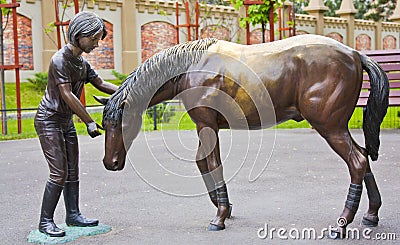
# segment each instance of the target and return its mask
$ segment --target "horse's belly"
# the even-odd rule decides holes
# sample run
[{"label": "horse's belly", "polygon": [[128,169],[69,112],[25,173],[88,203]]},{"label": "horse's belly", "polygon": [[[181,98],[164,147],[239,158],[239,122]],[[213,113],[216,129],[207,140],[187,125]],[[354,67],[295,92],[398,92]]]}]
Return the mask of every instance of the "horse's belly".
[{"label": "horse's belly", "polygon": [[240,93],[234,97],[232,97],[232,101],[230,102],[220,104],[221,106],[216,110],[219,112],[218,123],[220,128],[243,129],[257,129],[270,127],[276,124],[276,119],[273,107],[270,98],[252,98],[247,94],[240,94]]}]

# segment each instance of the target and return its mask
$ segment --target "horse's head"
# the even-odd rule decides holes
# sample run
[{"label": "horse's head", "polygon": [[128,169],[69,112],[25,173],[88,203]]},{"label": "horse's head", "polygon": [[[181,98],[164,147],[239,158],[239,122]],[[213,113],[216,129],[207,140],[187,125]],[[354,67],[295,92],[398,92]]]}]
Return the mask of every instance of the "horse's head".
[{"label": "horse's head", "polygon": [[[109,100],[108,98],[95,97],[96,100],[106,106],[103,115],[103,120],[102,124],[105,131],[105,154],[103,159],[103,163],[106,169],[112,171],[122,170],[125,165],[126,154],[126,149],[124,144],[124,140],[122,128],[122,119],[120,118],[117,120],[111,120],[109,117],[105,116],[107,104]],[[118,108],[122,110],[124,108]]]}]

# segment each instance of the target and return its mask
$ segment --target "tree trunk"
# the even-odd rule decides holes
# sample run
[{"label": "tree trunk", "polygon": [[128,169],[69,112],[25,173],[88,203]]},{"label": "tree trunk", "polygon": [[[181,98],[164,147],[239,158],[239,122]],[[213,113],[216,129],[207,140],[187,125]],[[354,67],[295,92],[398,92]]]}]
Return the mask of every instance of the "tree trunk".
[{"label": "tree trunk", "polygon": [[266,31],[265,27],[266,23],[264,22],[263,21],[261,25],[262,29],[262,43],[265,43],[266,42],[265,37],[265,31]]}]

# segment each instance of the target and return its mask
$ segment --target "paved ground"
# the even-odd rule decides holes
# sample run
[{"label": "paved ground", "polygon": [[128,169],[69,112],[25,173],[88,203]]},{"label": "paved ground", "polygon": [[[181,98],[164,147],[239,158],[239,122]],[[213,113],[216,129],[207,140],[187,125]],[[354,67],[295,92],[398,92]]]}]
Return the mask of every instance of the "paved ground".
[{"label": "paved ground", "polygon": [[[128,164],[122,172],[107,172],[102,165],[104,135],[95,139],[80,136],[81,161],[81,210],[86,216],[99,218],[101,222],[112,226],[112,231],[106,234],[79,239],[68,244],[262,244],[291,243],[366,244],[366,238],[341,241],[328,239],[318,240],[294,240],[288,236],[313,228],[319,236],[321,230],[334,224],[343,207],[349,183],[349,174],[344,163],[312,129],[277,131],[275,144],[271,143],[274,138],[270,131],[254,131],[250,136],[243,132],[230,137],[230,131],[221,132],[222,154],[226,162],[224,170],[231,178],[228,184],[230,199],[234,206],[232,219],[226,222],[227,229],[220,232],[207,232],[206,227],[216,213],[207,196],[183,197],[175,195],[190,195],[190,189],[185,182],[175,181],[162,181],[165,176],[171,176],[173,172],[183,175],[196,173],[195,165],[183,159],[194,158],[194,149],[197,141],[193,131],[143,133],[133,147],[132,165]],[[48,171],[37,139],[0,142],[0,244],[27,244],[26,238],[30,231],[37,228],[41,198]],[[382,195],[383,203],[380,214],[381,220],[380,226],[368,233],[374,239],[376,235],[389,236],[393,233],[397,234],[397,244],[400,239],[400,181],[399,174],[400,160],[399,156],[400,130],[385,131],[381,135],[381,148],[379,161],[371,163]],[[277,232],[263,240],[256,233],[267,224],[269,231],[281,228],[286,230],[287,241],[279,238]],[[368,204],[365,191],[354,223],[350,226],[365,232],[359,223]],[[254,182],[248,182],[252,162],[257,162],[253,178],[268,161],[266,171]],[[148,175],[146,166],[160,165],[171,172],[156,170],[160,177]],[[64,205],[60,201],[55,217],[57,223],[64,223]],[[354,139],[363,144],[362,131],[353,131]],[[193,187],[193,195],[204,186],[200,183]],[[153,184],[164,191],[159,191],[148,184]],[[262,151],[257,155],[257,150],[261,145]],[[148,182],[141,180],[136,171]],[[396,241],[384,241],[395,245]],[[260,235],[265,235],[262,229]]]}]

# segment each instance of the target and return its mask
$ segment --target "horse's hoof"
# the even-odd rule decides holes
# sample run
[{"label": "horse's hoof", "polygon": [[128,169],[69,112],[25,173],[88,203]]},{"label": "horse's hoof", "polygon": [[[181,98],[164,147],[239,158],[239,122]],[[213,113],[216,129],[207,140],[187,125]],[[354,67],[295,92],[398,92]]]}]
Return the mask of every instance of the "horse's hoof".
[{"label": "horse's hoof", "polygon": [[363,217],[361,224],[366,227],[374,227],[378,226],[379,218],[377,216],[373,216],[367,215]]},{"label": "horse's hoof", "polygon": [[225,229],[225,226],[219,226],[215,224],[210,223],[208,227],[208,231],[220,231]]}]

